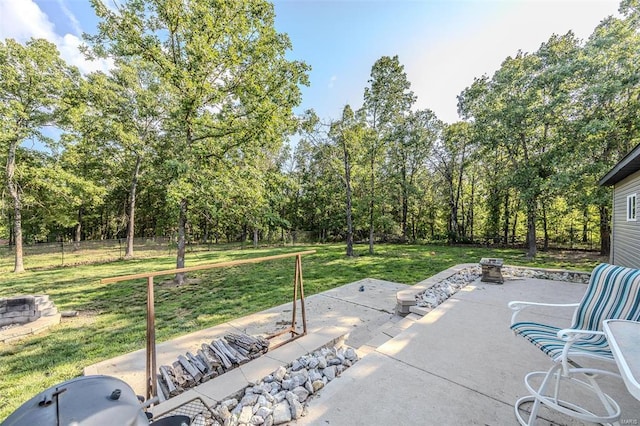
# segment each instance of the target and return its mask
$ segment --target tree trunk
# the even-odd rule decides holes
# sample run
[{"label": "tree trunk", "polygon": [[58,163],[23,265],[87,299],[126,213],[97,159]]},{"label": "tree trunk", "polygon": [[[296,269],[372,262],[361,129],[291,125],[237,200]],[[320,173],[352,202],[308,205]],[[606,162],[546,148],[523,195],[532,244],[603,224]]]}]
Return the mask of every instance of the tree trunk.
[{"label": "tree trunk", "polygon": [[[186,240],[186,233],[187,213],[188,203],[186,199],[182,199],[180,203],[180,207],[178,229],[177,254],[176,268],[184,268],[185,264]],[[177,273],[174,279],[175,284],[180,285],[185,284],[185,273]]]},{"label": "tree trunk", "polygon": [[510,215],[509,208],[509,193],[507,192],[505,193],[504,204],[504,216],[503,239],[505,245],[509,244],[508,243],[509,227],[509,219]]},{"label": "tree trunk", "polygon": [[254,249],[257,249],[258,247],[258,229],[254,227],[253,232],[253,245]]},{"label": "tree trunk", "polygon": [[371,160],[371,172],[370,191],[369,220],[369,254],[374,255],[374,209],[375,187],[375,154],[372,153]]},{"label": "tree trunk", "polygon": [[456,235],[456,239],[458,239],[462,236],[460,230],[460,225],[458,219],[458,212],[460,208],[460,202],[462,186],[464,170],[465,155],[466,147],[466,142],[462,149],[462,154],[461,156],[459,173],[457,185],[455,199],[455,209],[456,231],[455,229]]},{"label": "tree trunk", "polygon": [[527,257],[531,258],[535,257],[537,251],[536,240],[536,199],[531,199],[527,201],[527,232],[528,248]]},{"label": "tree trunk", "polygon": [[416,240],[416,226],[415,217],[416,216],[412,215],[411,220],[411,228],[412,238],[412,242],[415,242]]},{"label": "tree trunk", "polygon": [[512,226],[511,238],[512,244],[515,244],[516,240],[516,234],[518,218],[519,213],[520,209],[520,199],[518,196],[515,209],[513,213],[514,215]]},{"label": "tree trunk", "polygon": [[408,241],[408,229],[407,225],[408,213],[408,203],[409,193],[408,188],[406,167],[405,165],[406,159],[403,153],[403,163],[401,172],[402,178],[402,211],[401,220],[402,236],[404,241]]},{"label": "tree trunk", "polygon": [[18,141],[10,141],[10,142],[6,168],[7,178],[7,186],[9,193],[13,200],[14,214],[13,222],[15,246],[15,255],[14,272],[17,273],[24,272],[23,255],[23,243],[21,217],[21,201],[19,191],[15,181],[15,164]]},{"label": "tree trunk", "polygon": [[141,156],[137,154],[130,190],[129,213],[129,217],[127,231],[127,243],[125,257],[127,259],[134,257],[134,249],[133,245],[134,241],[135,212],[136,196],[137,186],[141,162]]},{"label": "tree trunk", "polygon": [[599,206],[600,224],[600,254],[603,256],[607,256],[610,254],[611,246],[610,234],[611,230],[610,225],[610,216],[608,206],[604,205]]},{"label": "tree trunk", "polygon": [[583,209],[583,223],[582,242],[587,244],[588,240],[588,231],[589,217],[588,208]]},{"label": "tree trunk", "polygon": [[343,141],[343,153],[345,180],[346,202],[346,223],[347,227],[346,236],[346,255],[349,257],[353,257],[353,234],[352,211],[352,203],[351,180],[351,166],[350,164],[348,150],[345,143]]},{"label": "tree trunk", "polygon": [[474,208],[475,195],[476,175],[474,174],[471,181],[471,196],[469,210],[468,219],[469,217],[468,225],[468,229],[470,229],[470,242],[473,243],[475,239],[474,230],[474,217],[475,213]]},{"label": "tree trunk", "polygon": [[455,243],[457,240],[458,231],[457,216],[458,216],[457,207],[453,193],[453,185],[452,180],[449,184],[449,214],[448,237],[448,243]]},{"label": "tree trunk", "polygon": [[542,201],[543,224],[544,240],[544,241],[543,251],[548,251],[549,245],[548,223],[547,218],[547,214],[546,203]]},{"label": "tree trunk", "polygon": [[15,245],[14,231],[15,231],[13,224],[14,223],[13,219],[13,215],[10,209],[8,212],[7,223],[8,221],[7,226],[9,230],[9,245],[10,247],[14,245]]},{"label": "tree trunk", "polygon": [[82,238],[82,230],[83,212],[83,208],[81,205],[78,210],[78,223],[76,224],[74,236],[74,250],[79,250],[80,248],[80,242]]}]

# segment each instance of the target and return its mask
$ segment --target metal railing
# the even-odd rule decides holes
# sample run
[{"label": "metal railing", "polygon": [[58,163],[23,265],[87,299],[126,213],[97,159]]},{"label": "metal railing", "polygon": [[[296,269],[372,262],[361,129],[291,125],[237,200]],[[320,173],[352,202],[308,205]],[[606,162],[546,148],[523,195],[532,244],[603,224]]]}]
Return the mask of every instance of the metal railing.
[{"label": "metal railing", "polygon": [[[292,319],[290,327],[266,337],[272,339],[287,333],[291,334],[290,338],[277,344],[274,348],[303,336],[307,334],[306,314],[304,300],[304,288],[302,276],[302,255],[315,254],[315,250],[231,261],[181,268],[106,278],[101,280],[101,284],[106,284],[146,278],[147,282],[147,302],[146,359],[146,397],[148,401],[157,396],[156,363],[155,309],[154,292],[154,277],[218,268],[237,266],[293,257],[296,258],[294,275]],[[301,333],[297,328],[297,302],[300,298],[302,326]]]}]

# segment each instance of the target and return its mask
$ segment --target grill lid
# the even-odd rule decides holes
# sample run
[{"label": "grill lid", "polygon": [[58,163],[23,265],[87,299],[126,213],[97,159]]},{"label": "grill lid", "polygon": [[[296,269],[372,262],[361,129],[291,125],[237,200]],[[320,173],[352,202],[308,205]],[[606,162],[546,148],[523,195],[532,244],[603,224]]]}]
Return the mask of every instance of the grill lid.
[{"label": "grill lid", "polygon": [[101,426],[110,424],[128,426],[149,426],[149,421],[134,391],[125,381],[109,376],[83,376],[56,385],[38,394],[22,405],[3,422],[3,426],[30,426],[34,425],[49,426]]}]

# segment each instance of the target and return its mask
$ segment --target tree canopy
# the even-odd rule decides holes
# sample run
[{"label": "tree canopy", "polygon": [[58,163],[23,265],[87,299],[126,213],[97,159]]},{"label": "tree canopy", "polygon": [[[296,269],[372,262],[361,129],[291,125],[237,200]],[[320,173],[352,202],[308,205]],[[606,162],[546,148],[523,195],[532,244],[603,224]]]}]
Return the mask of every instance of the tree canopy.
[{"label": "tree canopy", "polygon": [[[609,250],[610,190],[597,185],[598,180],[640,141],[640,8],[637,0],[625,0],[620,4],[621,18],[605,17],[586,41],[570,33],[550,36],[535,52],[513,52],[492,75],[479,76],[458,95],[460,122],[444,123],[429,109],[417,110],[411,85],[399,56],[382,56],[372,66],[369,80],[363,83],[361,108],[346,104],[339,117],[321,119],[312,110],[296,115],[309,69],[305,63],[286,58],[292,42],[274,29],[274,7],[266,1],[129,0],[114,9],[92,0],[99,22],[97,33],[86,36],[85,55],[112,59],[111,70],[83,75],[63,61],[52,43],[34,39],[22,45],[13,40],[0,41],[0,155],[5,163],[0,203],[4,220],[0,233],[16,247],[15,271],[22,271],[22,242],[127,238],[126,257],[134,257],[133,237],[169,236],[178,244],[176,266],[184,266],[187,242],[245,241],[294,242],[301,240],[346,241],[346,254],[352,256],[357,242],[367,243],[371,254],[377,241],[445,241],[451,243],[513,244],[526,246],[529,257],[554,245]],[[54,126],[60,137],[53,137],[45,128]]]}]

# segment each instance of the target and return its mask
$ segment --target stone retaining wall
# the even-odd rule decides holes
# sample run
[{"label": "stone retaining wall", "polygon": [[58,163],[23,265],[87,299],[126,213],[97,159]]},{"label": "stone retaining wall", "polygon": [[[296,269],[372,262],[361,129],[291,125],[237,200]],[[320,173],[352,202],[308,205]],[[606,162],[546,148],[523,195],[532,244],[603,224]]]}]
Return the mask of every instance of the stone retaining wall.
[{"label": "stone retaining wall", "polygon": [[[480,264],[460,264],[440,272],[409,288],[398,292],[396,296],[397,301],[396,308],[396,313],[403,316],[412,313],[423,315],[445,300],[462,287],[474,281],[480,277]],[[538,268],[504,265],[501,272],[506,280],[528,278],[544,279],[587,284],[592,273],[588,272]]]},{"label": "stone retaining wall", "polygon": [[57,314],[57,310],[47,295],[27,295],[0,299],[0,327],[16,324],[25,324],[36,320],[43,316],[49,316]]}]

